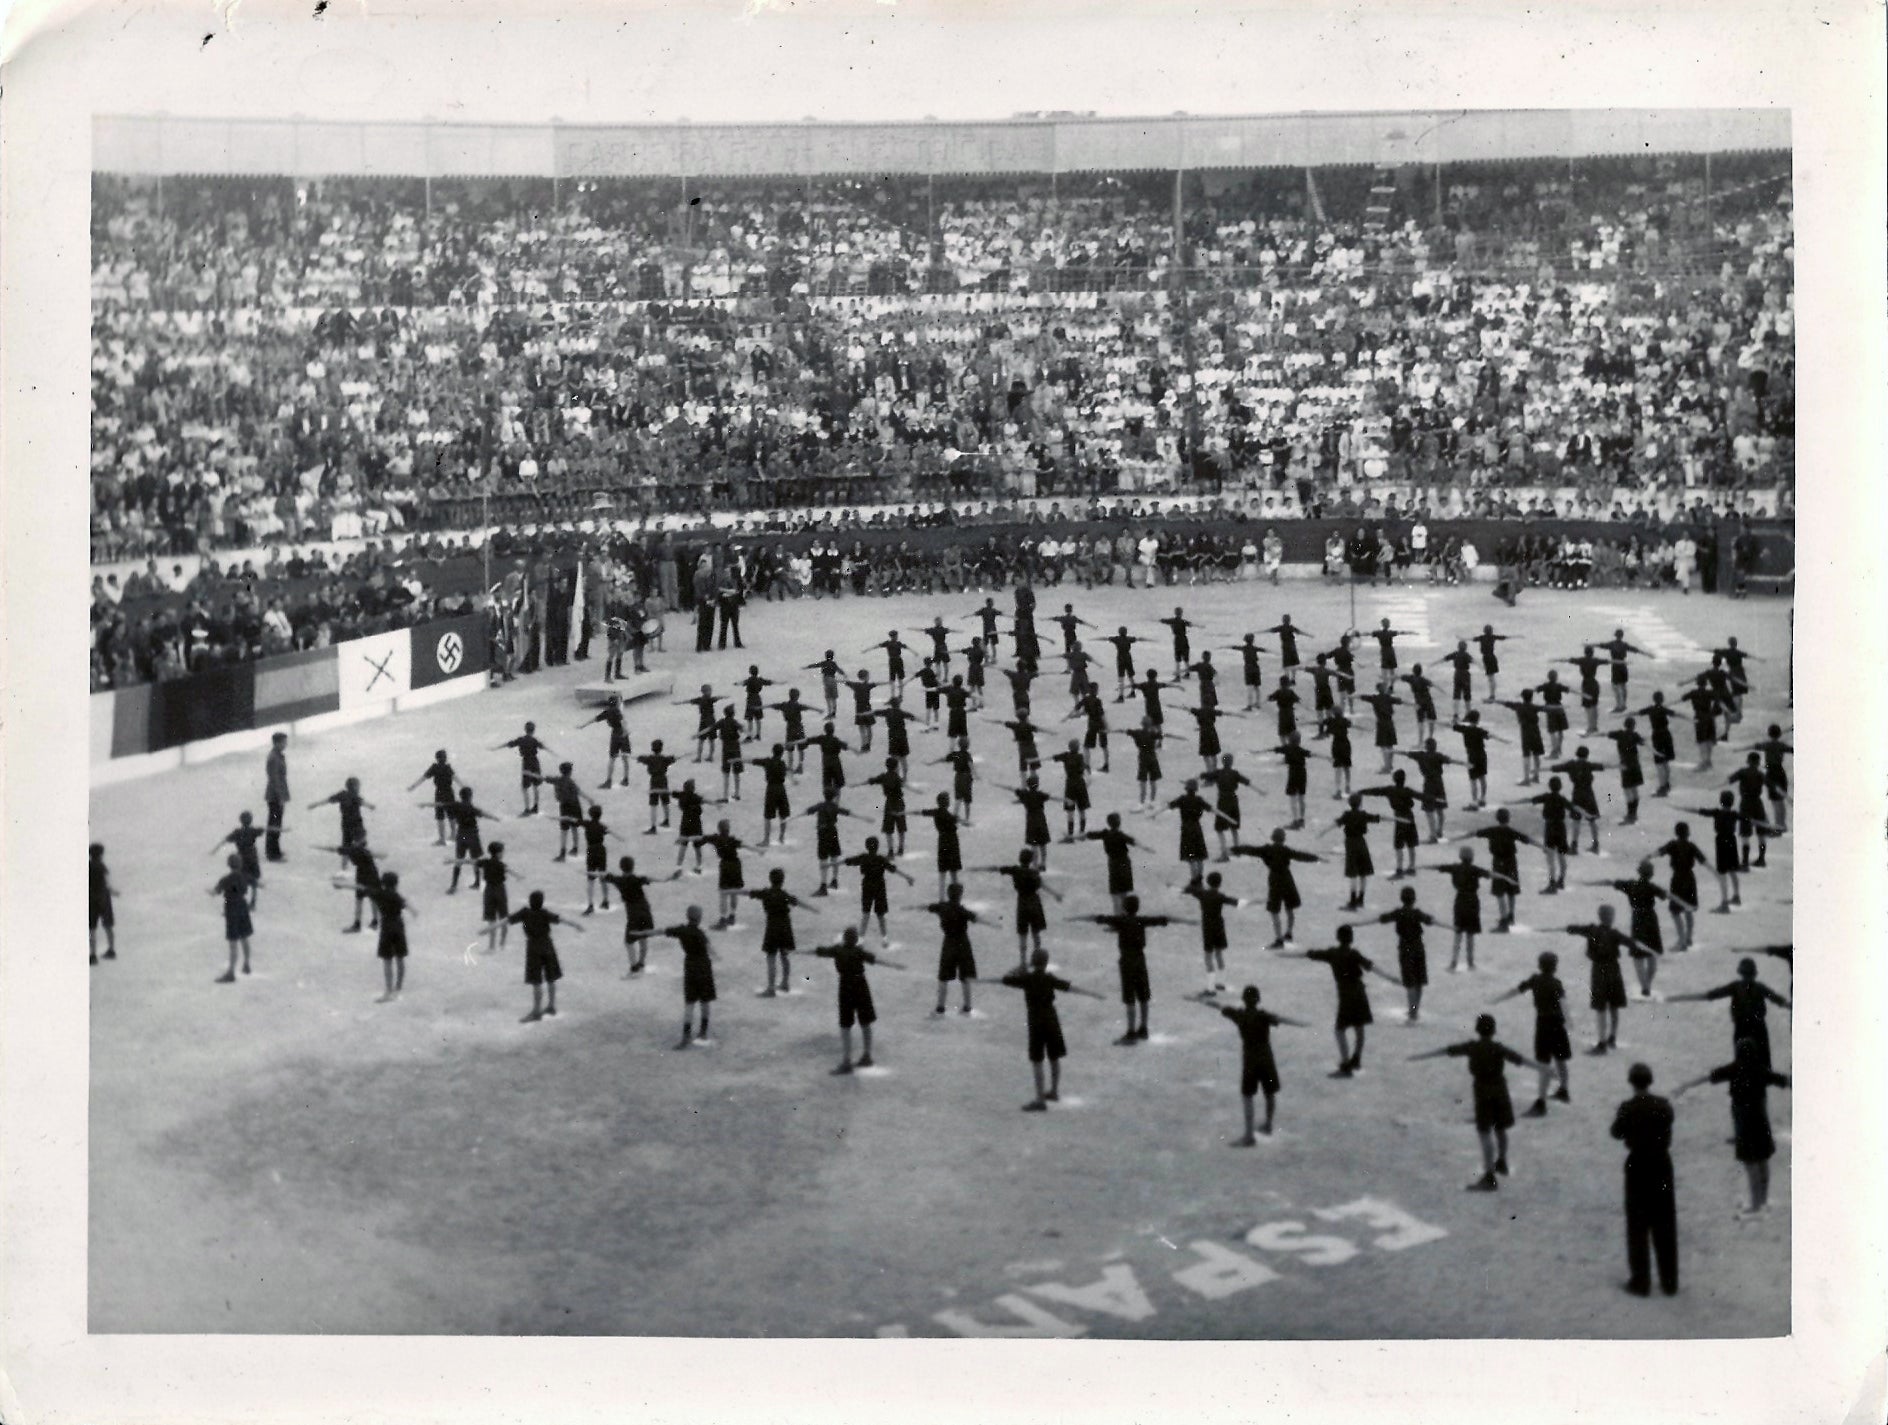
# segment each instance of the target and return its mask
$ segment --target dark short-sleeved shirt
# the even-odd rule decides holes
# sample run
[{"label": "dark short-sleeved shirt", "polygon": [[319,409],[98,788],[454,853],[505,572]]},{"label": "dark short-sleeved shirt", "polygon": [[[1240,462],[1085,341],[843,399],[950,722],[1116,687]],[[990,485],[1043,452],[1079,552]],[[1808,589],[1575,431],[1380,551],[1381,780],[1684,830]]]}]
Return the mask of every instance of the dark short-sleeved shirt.
[{"label": "dark short-sleeved shirt", "polygon": [[1538,972],[1520,983],[1518,989],[1531,995],[1537,1017],[1544,1020],[1564,1018],[1565,989],[1557,976],[1543,972]]},{"label": "dark short-sleeved shirt", "polygon": [[1466,1058],[1473,1083],[1479,1088],[1491,1088],[1505,1080],[1505,1067],[1509,1064],[1521,1065],[1527,1062],[1518,1052],[1494,1040],[1477,1039],[1449,1045],[1445,1051],[1448,1056]]},{"label": "dark short-sleeved shirt", "polygon": [[1002,983],[1023,991],[1028,1018],[1037,1021],[1055,1015],[1054,997],[1057,992],[1072,990],[1071,983],[1046,971],[1018,970],[1004,975]]},{"label": "dark short-sleeved shirt", "polygon": [[528,948],[545,949],[551,945],[551,927],[561,923],[561,917],[547,909],[526,906],[506,917],[509,923],[520,925],[524,931]]}]

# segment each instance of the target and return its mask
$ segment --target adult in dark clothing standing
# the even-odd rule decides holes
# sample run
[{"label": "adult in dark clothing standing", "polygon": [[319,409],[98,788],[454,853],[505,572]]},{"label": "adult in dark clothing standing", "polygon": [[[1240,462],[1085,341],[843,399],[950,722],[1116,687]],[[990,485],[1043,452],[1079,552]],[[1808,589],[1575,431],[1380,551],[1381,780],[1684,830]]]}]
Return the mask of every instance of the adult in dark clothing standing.
[{"label": "adult in dark clothing standing", "polygon": [[713,650],[717,602],[708,590],[698,590],[695,608],[696,616],[696,651],[702,654]]},{"label": "adult in dark clothing standing", "polygon": [[1679,1280],[1675,1185],[1670,1150],[1675,1115],[1669,1100],[1650,1092],[1654,1076],[1649,1066],[1637,1062],[1628,1073],[1633,1096],[1619,1105],[1611,1129],[1612,1136],[1625,1143],[1624,1187],[1629,1277],[1623,1289],[1641,1297],[1651,1294],[1650,1259],[1656,1259],[1660,1288],[1667,1296],[1677,1293]]},{"label": "adult in dark clothing standing", "polygon": [[727,649],[731,635],[736,649],[745,647],[741,637],[740,612],[746,601],[745,595],[732,572],[725,576],[716,600],[720,618],[720,628],[717,645],[721,649]]},{"label": "adult in dark clothing standing", "polygon": [[285,808],[290,796],[286,763],[287,734],[278,732],[273,735],[265,766],[266,783],[267,831],[265,842],[265,857],[271,863],[285,860],[280,841]]}]

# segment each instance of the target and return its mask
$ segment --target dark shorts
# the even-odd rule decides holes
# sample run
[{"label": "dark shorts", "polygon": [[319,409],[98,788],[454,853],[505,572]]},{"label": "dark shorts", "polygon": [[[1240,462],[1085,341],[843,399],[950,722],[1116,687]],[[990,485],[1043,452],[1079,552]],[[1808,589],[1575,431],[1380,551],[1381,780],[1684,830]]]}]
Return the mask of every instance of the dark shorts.
[{"label": "dark shorts", "polygon": [[1016,923],[1019,933],[1031,932],[1039,934],[1046,929],[1046,920],[1042,906],[1039,900],[1032,899],[1018,904],[1016,916]]},{"label": "dark shorts", "polygon": [[822,831],[816,836],[816,855],[818,859],[828,861],[838,859],[842,853],[837,832]]},{"label": "dark shorts", "polygon": [[1572,1058],[1571,1045],[1564,1017],[1537,1018],[1534,1037],[1534,1058],[1540,1063],[1565,1062]]},{"label": "dark shorts", "polygon": [[1181,861],[1204,861],[1208,853],[1203,831],[1195,827],[1190,827],[1180,835],[1178,856]]},{"label": "dark shorts", "polygon": [[1063,799],[1065,807],[1085,812],[1091,808],[1091,801],[1086,783],[1079,783],[1068,788]]},{"label": "dark shorts", "polygon": [[862,914],[884,916],[888,915],[888,897],[883,886],[870,891],[861,891],[861,904]]},{"label": "dark shorts", "polygon": [[1052,1013],[1040,1020],[1031,1019],[1028,1026],[1028,1056],[1031,1063],[1039,1063],[1046,1059],[1058,1061],[1066,1056],[1066,1047],[1058,1017]]},{"label": "dark shorts", "polygon": [[1270,914],[1286,909],[1295,910],[1301,906],[1301,898],[1294,883],[1268,888],[1265,908]]},{"label": "dark shorts", "polygon": [[1131,862],[1118,865],[1111,864],[1107,871],[1107,891],[1111,896],[1131,894],[1135,889]]},{"label": "dark shorts", "polygon": [[767,820],[788,818],[791,814],[788,798],[784,789],[768,788],[763,800],[763,818]]},{"label": "dark shorts", "polygon": [[761,947],[763,954],[790,953],[796,949],[795,937],[790,926],[776,928],[770,927],[764,930]]},{"label": "dark shorts", "polygon": [[632,751],[630,740],[626,735],[616,735],[612,734],[609,746],[609,757],[628,756]]},{"label": "dark shorts", "polygon": [[230,940],[246,939],[253,935],[253,925],[246,908],[238,908],[225,911],[225,939]]},{"label": "dark shorts", "polygon": [[1122,998],[1125,1004],[1151,1000],[1151,987],[1145,955],[1135,954],[1121,957],[1118,962],[1118,967]]},{"label": "dark shorts", "polygon": [[1420,845],[1418,828],[1414,822],[1395,821],[1393,825],[1393,848],[1398,849],[1415,849]]},{"label": "dark shorts", "polygon": [[1543,845],[1545,850],[1555,852],[1566,853],[1570,848],[1566,825],[1563,821],[1546,824],[1543,834]]},{"label": "dark shorts", "polygon": [[855,979],[846,978],[840,981],[838,1000],[839,1025],[843,1028],[851,1028],[856,1024],[869,1026],[875,1022],[876,1015],[869,985],[863,978]]},{"label": "dark shorts", "polygon": [[1415,988],[1425,986],[1428,981],[1426,948],[1413,948],[1398,951],[1399,973],[1405,988]]},{"label": "dark shorts", "polygon": [[112,904],[108,899],[101,902],[92,902],[89,907],[88,923],[90,928],[104,927],[113,929],[115,922]]},{"label": "dark shorts", "polygon": [[1262,1091],[1269,1096],[1277,1093],[1280,1088],[1280,1077],[1273,1057],[1268,1054],[1261,1056],[1246,1056],[1242,1064],[1241,1083],[1240,1091],[1242,1096],[1250,1098]]},{"label": "dark shorts", "polygon": [[1515,1118],[1510,1096],[1504,1081],[1485,1087],[1477,1087],[1474,1094],[1475,1126],[1480,1131],[1505,1130],[1514,1126]]},{"label": "dark shorts", "polygon": [[683,989],[685,1004],[712,1003],[716,998],[716,986],[712,964],[704,959],[689,957],[684,960]]},{"label": "dark shorts", "polygon": [[1592,965],[1590,1004],[1593,1009],[1623,1009],[1628,1004],[1622,969],[1616,961],[1597,961]]},{"label": "dark shorts", "polygon": [[665,809],[669,806],[671,793],[665,789],[652,789],[648,796],[649,805],[653,808],[660,806]]},{"label": "dark shorts", "polygon": [[388,929],[383,926],[377,949],[378,958],[385,960],[406,958],[408,951],[404,929]]},{"label": "dark shorts", "polygon": [[743,889],[744,885],[744,878],[742,869],[738,863],[730,861],[723,861],[718,872],[718,888],[723,891]]},{"label": "dark shorts", "polygon": [[528,945],[526,954],[525,981],[528,985],[536,986],[548,983],[554,983],[562,978],[561,964],[554,948],[541,948]]},{"label": "dark shorts", "polygon": [[1563,707],[1548,707],[1545,714],[1546,728],[1547,733],[1565,733],[1569,728],[1569,719]]},{"label": "dark shorts", "polygon": [[483,887],[482,910],[483,920],[493,921],[505,918],[509,913],[507,886],[488,883]]},{"label": "dark shorts", "polygon": [[1347,985],[1339,987],[1335,1026],[1340,1029],[1365,1026],[1375,1021],[1368,998],[1361,985]]},{"label": "dark shorts", "polygon": [[1453,929],[1459,932],[1470,933],[1480,933],[1482,929],[1481,909],[1479,899],[1469,899],[1465,898],[1456,901],[1453,907]]},{"label": "dark shorts", "polygon": [[1622,788],[1629,790],[1637,789],[1644,784],[1644,775],[1641,767],[1633,764],[1621,765],[1620,776]]},{"label": "dark shorts", "polygon": [[975,979],[978,975],[972,949],[968,943],[956,944],[947,942],[941,949],[938,964],[937,978],[940,982]]},{"label": "dark shorts", "polygon": [[606,849],[602,847],[586,848],[585,866],[586,874],[603,875],[608,869]]},{"label": "dark shorts", "polygon": [[905,813],[886,810],[882,816],[881,825],[881,832],[888,835],[895,833],[901,836],[906,835],[908,830],[908,821]]}]

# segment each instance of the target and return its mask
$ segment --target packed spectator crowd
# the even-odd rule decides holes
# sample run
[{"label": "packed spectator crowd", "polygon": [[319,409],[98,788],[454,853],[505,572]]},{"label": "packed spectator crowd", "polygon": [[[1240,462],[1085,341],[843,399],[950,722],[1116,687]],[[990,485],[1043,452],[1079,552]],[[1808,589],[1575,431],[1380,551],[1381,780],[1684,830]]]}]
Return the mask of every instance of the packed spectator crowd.
[{"label": "packed spectator crowd", "polygon": [[1386,220],[1367,211],[1370,170],[1189,177],[1182,242],[1174,240],[1171,180],[1155,176],[800,184],[583,183],[122,179],[99,175],[94,189],[93,535],[98,560],[478,525],[489,491],[503,516],[568,517],[604,492],[620,514],[1041,495],[1083,500],[1104,492],[1246,489],[1271,495],[1278,519],[1314,512],[1349,484],[1412,484],[1488,501],[1507,488],[1571,487],[1602,510],[1671,495],[1789,485],[1793,478],[1793,249],[1787,155],[1719,159],[1708,203],[1697,159],[1454,167],[1400,195]]}]

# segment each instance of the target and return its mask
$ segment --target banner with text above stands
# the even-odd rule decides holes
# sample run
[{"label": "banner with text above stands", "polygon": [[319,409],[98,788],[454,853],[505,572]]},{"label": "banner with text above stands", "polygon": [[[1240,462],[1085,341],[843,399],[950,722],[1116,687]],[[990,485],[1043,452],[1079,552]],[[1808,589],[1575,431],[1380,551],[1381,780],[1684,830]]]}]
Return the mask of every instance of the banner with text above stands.
[{"label": "banner with text above stands", "polygon": [[488,667],[488,643],[483,615],[473,615],[434,622],[411,628],[410,687],[416,690],[454,679],[485,672]]},{"label": "banner with text above stands", "polygon": [[339,664],[340,708],[346,711],[388,702],[410,690],[413,659],[413,642],[411,629],[401,629],[342,643],[336,649]]}]

